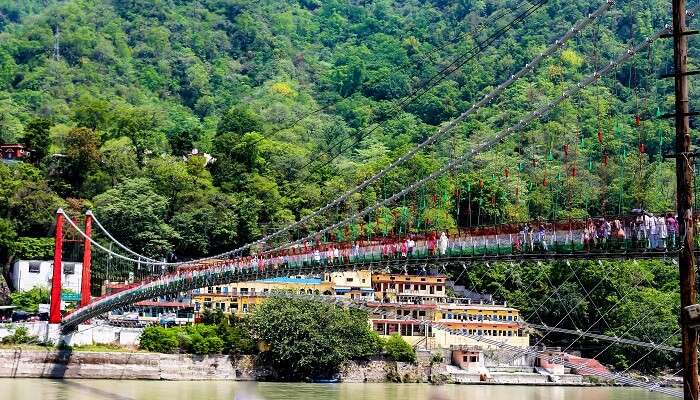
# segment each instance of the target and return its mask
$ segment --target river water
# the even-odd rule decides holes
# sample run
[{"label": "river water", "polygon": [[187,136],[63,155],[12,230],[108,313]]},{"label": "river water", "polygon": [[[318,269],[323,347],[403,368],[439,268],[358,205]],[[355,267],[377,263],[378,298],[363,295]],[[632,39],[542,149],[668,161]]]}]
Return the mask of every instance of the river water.
[{"label": "river water", "polygon": [[426,384],[356,384],[256,383],[221,381],[168,381],[90,380],[0,379],[0,399],[7,400],[283,400],[310,399],[335,400],[454,400],[463,399],[496,400],[650,400],[670,399],[663,395],[630,388],[591,387],[553,387],[474,385],[451,385],[433,386]]}]

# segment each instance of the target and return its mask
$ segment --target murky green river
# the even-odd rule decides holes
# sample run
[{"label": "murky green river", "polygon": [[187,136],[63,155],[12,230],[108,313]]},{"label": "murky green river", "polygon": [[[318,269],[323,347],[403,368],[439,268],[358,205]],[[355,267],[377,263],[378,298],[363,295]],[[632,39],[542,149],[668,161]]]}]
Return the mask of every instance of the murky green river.
[{"label": "murky green river", "polygon": [[219,381],[182,382],[154,381],[15,379],[0,379],[0,399],[7,400],[231,400],[272,400],[311,399],[346,400],[450,400],[463,399],[496,400],[644,400],[670,399],[666,396],[635,389],[599,387],[590,388],[574,387],[551,387],[471,385],[453,385],[433,386],[425,384],[350,384],[254,383]]}]

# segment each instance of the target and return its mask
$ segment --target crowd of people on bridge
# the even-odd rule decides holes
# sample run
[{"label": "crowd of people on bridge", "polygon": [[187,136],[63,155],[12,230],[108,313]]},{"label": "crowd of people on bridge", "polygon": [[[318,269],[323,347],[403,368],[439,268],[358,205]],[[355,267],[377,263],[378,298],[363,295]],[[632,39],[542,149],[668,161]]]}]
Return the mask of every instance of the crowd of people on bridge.
[{"label": "crowd of people on bridge", "polygon": [[[556,251],[587,252],[602,250],[666,251],[676,249],[679,244],[679,226],[677,218],[673,214],[656,215],[646,212],[637,212],[630,217],[604,218],[531,223],[519,225],[502,225],[461,230],[453,233],[441,232],[415,233],[399,237],[392,236],[349,242],[307,243],[276,252],[262,252],[243,257],[213,260],[179,265],[172,275],[153,276],[133,285],[146,290],[185,275],[186,279],[193,279],[203,274],[232,273],[263,273],[267,269],[314,267],[329,267],[357,262],[364,262],[473,256],[503,254],[520,254]],[[105,299],[98,299],[97,304]]]},{"label": "crowd of people on bridge", "polygon": [[226,261],[240,271],[251,269],[263,271],[267,268],[314,266],[330,266],[358,262],[370,262],[386,260],[472,256],[491,254],[520,254],[556,251],[616,251],[623,250],[646,251],[665,251],[675,249],[678,242],[678,223],[676,217],[670,214],[656,216],[650,213],[640,211],[627,218],[603,218],[533,223],[518,225],[501,225],[463,230],[450,234],[443,232],[416,233],[399,237],[391,236],[348,242],[313,243],[309,242],[273,253],[263,252]]}]

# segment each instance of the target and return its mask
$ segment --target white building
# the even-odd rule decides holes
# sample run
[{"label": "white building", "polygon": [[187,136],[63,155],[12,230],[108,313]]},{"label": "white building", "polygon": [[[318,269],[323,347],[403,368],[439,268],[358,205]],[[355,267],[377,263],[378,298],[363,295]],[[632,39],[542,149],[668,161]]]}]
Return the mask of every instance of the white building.
[{"label": "white building", "polygon": [[[15,290],[20,291],[26,291],[36,287],[50,288],[53,274],[53,261],[25,260],[19,260],[13,264],[11,272],[11,278]],[[81,292],[82,268],[82,263],[74,262],[62,262],[62,288],[71,290],[77,293]]]}]

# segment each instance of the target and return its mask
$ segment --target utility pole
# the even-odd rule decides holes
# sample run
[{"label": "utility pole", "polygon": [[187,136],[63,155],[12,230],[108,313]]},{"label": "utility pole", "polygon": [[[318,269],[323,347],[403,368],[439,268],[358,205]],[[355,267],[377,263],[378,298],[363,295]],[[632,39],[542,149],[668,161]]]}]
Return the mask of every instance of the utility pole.
[{"label": "utility pole", "polygon": [[686,307],[693,305],[696,301],[696,283],[694,247],[693,204],[693,174],[691,160],[693,156],[690,149],[691,141],[689,133],[689,119],[687,53],[688,35],[693,32],[686,32],[686,0],[672,0],[674,55],[675,105],[675,145],[677,192],[677,208],[679,227],[680,242],[679,259],[681,303],[682,362],[683,366],[684,400],[698,400],[698,359],[697,355],[698,337],[696,329],[690,326],[687,315],[684,311]]}]

